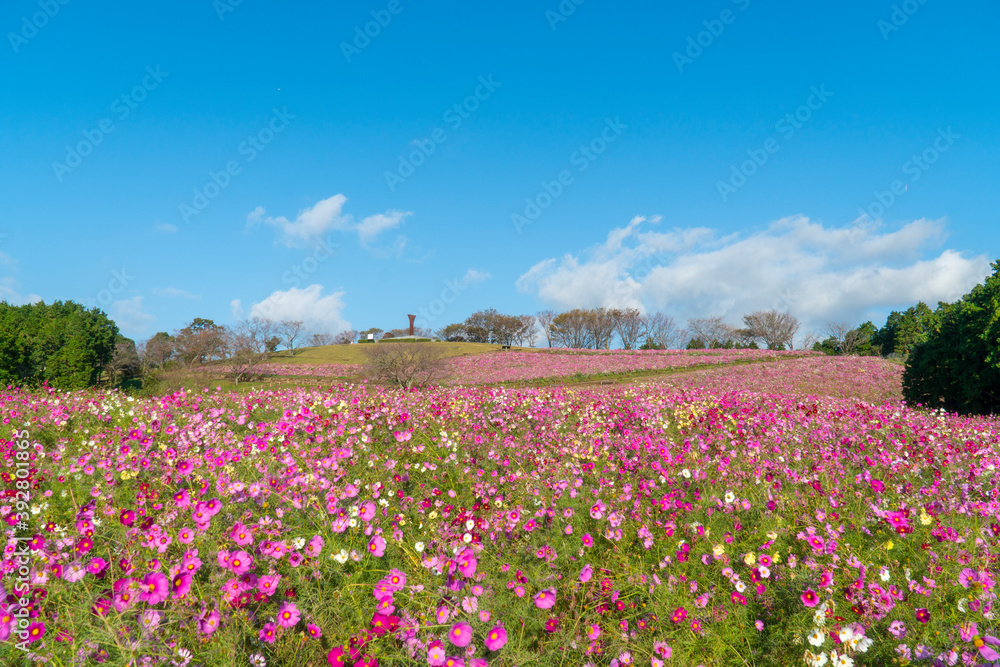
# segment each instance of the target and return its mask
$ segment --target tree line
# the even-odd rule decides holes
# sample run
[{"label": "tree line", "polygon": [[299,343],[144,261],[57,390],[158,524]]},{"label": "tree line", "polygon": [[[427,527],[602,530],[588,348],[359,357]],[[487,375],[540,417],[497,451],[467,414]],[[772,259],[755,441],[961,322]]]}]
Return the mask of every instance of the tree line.
[{"label": "tree line", "polygon": [[719,316],[688,319],[686,328],[678,326],[674,318],[661,312],[643,312],[636,308],[601,308],[575,309],[558,313],[552,310],[543,310],[533,315],[509,315],[490,309],[475,312],[462,322],[447,325],[434,333],[440,340],[523,346],[534,346],[537,340],[544,339],[548,347],[562,347],[584,349],[609,349],[617,343],[624,349],[672,349],[683,345],[689,349],[710,348],[748,348],[791,349],[800,324],[796,316],[774,310],[754,312],[743,317],[743,327],[732,327]]}]

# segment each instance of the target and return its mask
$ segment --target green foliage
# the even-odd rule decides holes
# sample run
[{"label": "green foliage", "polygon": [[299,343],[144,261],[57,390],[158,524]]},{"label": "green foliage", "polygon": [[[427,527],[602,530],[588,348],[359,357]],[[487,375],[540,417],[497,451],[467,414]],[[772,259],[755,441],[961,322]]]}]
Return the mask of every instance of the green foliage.
[{"label": "green foliage", "polygon": [[26,385],[47,383],[53,387],[63,389],[83,388],[97,384],[103,367],[111,359],[119,333],[116,325],[99,309],[87,309],[78,303],[57,301],[49,305],[39,303],[17,306],[0,301],[0,384]]},{"label": "green foliage", "polygon": [[908,355],[916,345],[927,340],[929,333],[936,327],[938,315],[922,301],[902,312],[896,311],[891,312],[885,325],[872,335],[872,344],[879,349],[883,357],[892,354]]},{"label": "green foliage", "polygon": [[954,305],[941,304],[928,320],[936,324],[925,340],[915,345],[907,361],[903,379],[903,394],[907,401],[963,413],[983,414],[1000,412],[1000,260],[992,264],[994,273]]},{"label": "green foliage", "polygon": [[705,343],[701,339],[697,338],[692,338],[687,344],[685,349],[691,350],[694,349],[706,349]]}]

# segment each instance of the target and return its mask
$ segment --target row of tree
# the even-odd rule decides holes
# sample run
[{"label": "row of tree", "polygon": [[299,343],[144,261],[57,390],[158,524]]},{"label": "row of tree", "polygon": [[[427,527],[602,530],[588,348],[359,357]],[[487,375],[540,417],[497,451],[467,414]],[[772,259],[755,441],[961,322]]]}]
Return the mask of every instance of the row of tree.
[{"label": "row of tree", "polygon": [[845,322],[827,322],[825,326],[827,337],[813,346],[814,350],[829,354],[894,357],[906,358],[916,346],[926,341],[932,332],[936,330],[940,322],[941,315],[949,304],[938,303],[938,310],[933,311],[923,301],[903,311],[892,311],[881,328],[877,328],[870,320],[854,327]]},{"label": "row of tree", "polygon": [[478,311],[462,322],[448,325],[434,333],[441,340],[533,346],[538,335],[544,337],[549,347],[609,349],[617,341],[626,349],[662,349],[675,348],[687,341],[687,348],[758,347],[762,345],[772,349],[792,349],[799,322],[795,316],[774,310],[754,312],[743,317],[743,328],[729,326],[721,317],[695,318],[688,320],[687,329],[678,327],[673,318],[661,312],[644,313],[635,308],[603,308],[575,309],[560,313],[550,310],[539,311],[536,315],[505,315],[493,309]]}]

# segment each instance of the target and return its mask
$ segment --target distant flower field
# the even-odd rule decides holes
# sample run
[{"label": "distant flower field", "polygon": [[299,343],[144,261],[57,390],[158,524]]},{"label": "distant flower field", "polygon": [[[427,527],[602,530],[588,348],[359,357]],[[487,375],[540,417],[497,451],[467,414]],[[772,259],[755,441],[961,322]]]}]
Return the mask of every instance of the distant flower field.
[{"label": "distant flower field", "polygon": [[[351,384],[316,390],[177,393],[147,400],[100,392],[30,393],[7,389],[0,397],[0,452],[3,456],[5,544],[1,566],[0,661],[6,665],[467,665],[777,665],[1000,664],[997,598],[1000,549],[999,420],[916,411],[891,398],[895,370],[855,358],[831,365],[804,359],[699,372],[681,387],[653,383],[594,391],[465,386],[399,392]],[[512,367],[483,370],[482,379],[510,376]],[[857,385],[870,402],[842,390]]]},{"label": "distant flower field", "polygon": [[[733,350],[668,351],[586,350],[555,349],[532,352],[512,351],[445,358],[443,382],[447,384],[487,384],[572,376],[577,375],[614,374],[649,370],[690,368],[695,366],[804,357],[812,357],[815,353],[803,351]],[[302,364],[270,363],[261,367],[266,376],[325,377],[354,377],[363,371],[360,364]]]}]

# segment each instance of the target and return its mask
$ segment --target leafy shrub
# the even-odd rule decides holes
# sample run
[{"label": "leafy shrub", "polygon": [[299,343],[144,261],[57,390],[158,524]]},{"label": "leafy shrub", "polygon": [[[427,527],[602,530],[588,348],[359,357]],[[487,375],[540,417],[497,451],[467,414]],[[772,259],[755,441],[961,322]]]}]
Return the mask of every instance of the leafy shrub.
[{"label": "leafy shrub", "polygon": [[994,273],[959,301],[939,309],[939,323],[936,329],[930,332],[926,341],[915,346],[907,361],[903,379],[903,394],[908,402],[962,413],[983,414],[1000,412],[1000,261],[992,263]]}]

